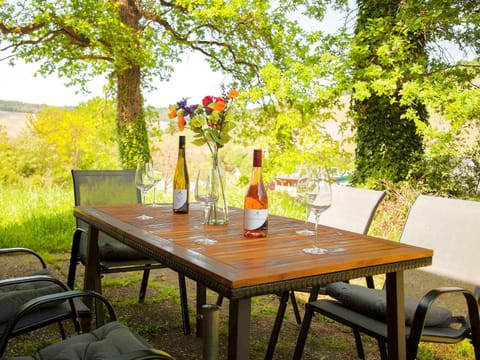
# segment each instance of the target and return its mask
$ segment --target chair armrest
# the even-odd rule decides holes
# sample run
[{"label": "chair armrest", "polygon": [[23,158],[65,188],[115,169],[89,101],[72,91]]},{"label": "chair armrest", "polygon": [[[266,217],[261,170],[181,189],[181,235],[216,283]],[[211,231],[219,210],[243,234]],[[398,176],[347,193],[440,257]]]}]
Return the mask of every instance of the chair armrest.
[{"label": "chair armrest", "polygon": [[[21,306],[17,312],[17,314],[22,316],[27,313],[34,310],[39,307],[47,304],[61,301],[66,300],[72,300],[75,298],[82,298],[89,297],[97,301],[101,301],[106,307],[108,311],[109,316],[112,321],[116,320],[116,315],[114,311],[113,307],[107,299],[102,295],[94,291],[86,290],[68,290],[68,291],[41,296],[31,300]],[[73,313],[76,312],[75,306],[73,301],[70,302]]]},{"label": "chair armrest", "polygon": [[162,351],[155,349],[145,349],[143,350],[135,351],[128,354],[124,354],[116,356],[112,358],[108,358],[107,360],[175,360],[170,355]]},{"label": "chair armrest", "polygon": [[0,251],[0,255],[3,254],[22,253],[31,255],[37,259],[40,263],[43,269],[46,269],[47,267],[46,263],[40,255],[36,252],[30,249],[26,248],[22,248],[18,247],[19,248],[1,248]]},{"label": "chair armrest", "polygon": [[420,340],[426,317],[428,310],[439,296],[449,293],[460,293],[464,295],[468,310],[468,315],[467,326],[471,326],[477,337],[480,333],[480,330],[478,304],[474,294],[469,290],[458,287],[440,287],[429,291],[420,301],[414,315],[409,338],[410,342],[418,344]]}]

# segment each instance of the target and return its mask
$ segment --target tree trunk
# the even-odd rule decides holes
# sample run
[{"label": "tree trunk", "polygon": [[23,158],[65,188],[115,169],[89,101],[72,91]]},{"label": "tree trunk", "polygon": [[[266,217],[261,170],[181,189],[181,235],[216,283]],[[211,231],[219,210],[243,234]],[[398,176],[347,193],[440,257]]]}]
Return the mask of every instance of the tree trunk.
[{"label": "tree trunk", "polygon": [[[131,60],[127,58],[126,63],[130,65],[116,71],[117,83],[117,119],[119,135],[119,149],[121,163],[123,168],[135,168],[136,164],[139,160],[146,160],[150,158],[149,146],[149,142],[143,105],[143,97],[141,91],[141,68]],[[128,27],[138,30],[140,15],[134,1],[130,0],[119,0],[119,15],[122,22]]]},{"label": "tree trunk", "polygon": [[148,135],[143,107],[143,98],[141,93],[140,82],[141,78],[139,66],[135,66],[118,74],[117,79],[117,118],[118,124],[120,157],[123,168],[135,168],[136,164],[140,159],[145,160],[150,158]]},{"label": "tree trunk", "polygon": [[[398,81],[395,90],[390,94],[378,94],[373,91],[371,97],[360,100],[354,100],[352,105],[357,133],[355,137],[357,141],[354,182],[363,183],[373,180],[386,180],[397,182],[404,180],[414,171],[423,153],[423,137],[418,131],[414,120],[405,115],[409,113],[416,114],[418,121],[428,122],[428,114],[424,103],[418,98],[412,101],[408,105],[402,104],[402,88],[411,75],[405,70],[406,66],[415,63],[421,64],[422,58],[426,56],[424,34],[420,32],[412,31],[405,33],[395,33],[396,17],[401,8],[403,0],[363,0],[358,2],[360,6],[355,34],[357,44],[365,48],[364,52],[354,58],[355,68],[353,72],[353,82],[373,82],[372,76],[364,73],[364,69],[373,64],[380,66],[382,70],[393,71],[395,66],[403,72],[403,77]],[[408,36],[408,55],[403,59],[393,58],[391,69],[379,60],[377,52],[382,45],[384,41],[395,36]],[[369,29],[371,19],[385,19],[383,30],[374,35]]]}]

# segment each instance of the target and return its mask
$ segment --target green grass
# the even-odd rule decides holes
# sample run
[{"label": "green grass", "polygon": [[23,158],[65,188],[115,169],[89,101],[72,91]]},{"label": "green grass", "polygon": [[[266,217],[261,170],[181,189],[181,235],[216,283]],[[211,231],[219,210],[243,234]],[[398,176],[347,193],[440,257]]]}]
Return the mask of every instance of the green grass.
[{"label": "green grass", "polygon": [[3,185],[0,192],[0,204],[2,204],[2,210],[0,214],[0,247],[14,247],[21,246],[31,248],[42,253],[70,251],[72,236],[75,228],[75,222],[72,212],[74,202],[72,189],[58,186],[52,186],[45,188],[33,185],[25,185],[21,187],[12,185],[7,186]]}]

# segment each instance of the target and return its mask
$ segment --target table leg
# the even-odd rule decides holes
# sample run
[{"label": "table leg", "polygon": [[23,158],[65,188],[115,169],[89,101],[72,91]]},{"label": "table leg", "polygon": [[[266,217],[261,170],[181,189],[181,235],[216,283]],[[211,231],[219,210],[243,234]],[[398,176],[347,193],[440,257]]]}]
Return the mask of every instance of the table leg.
[{"label": "table leg", "polygon": [[402,271],[392,273],[387,273],[387,286],[386,290],[387,294],[387,305],[388,351],[388,359],[401,360],[406,359],[405,317],[404,300],[404,275]]},{"label": "table leg", "polygon": [[200,337],[202,336],[203,328],[203,321],[202,317],[203,311],[203,307],[206,303],[207,299],[206,298],[206,292],[207,290],[205,286],[198,282],[196,284],[197,293],[196,296],[196,334],[199,338]]},{"label": "table leg", "polygon": [[[101,283],[99,267],[99,260],[98,236],[99,230],[89,225],[87,244],[87,254],[85,266],[84,283],[84,290],[92,290],[101,293]],[[104,324],[104,318],[103,307],[100,302],[96,302],[97,304],[96,311],[98,324]],[[86,298],[85,303],[92,310],[92,298]]]},{"label": "table leg", "polygon": [[228,360],[240,360],[249,359],[250,318],[251,312],[251,298],[246,298],[244,299],[231,299],[229,303],[229,319]]}]

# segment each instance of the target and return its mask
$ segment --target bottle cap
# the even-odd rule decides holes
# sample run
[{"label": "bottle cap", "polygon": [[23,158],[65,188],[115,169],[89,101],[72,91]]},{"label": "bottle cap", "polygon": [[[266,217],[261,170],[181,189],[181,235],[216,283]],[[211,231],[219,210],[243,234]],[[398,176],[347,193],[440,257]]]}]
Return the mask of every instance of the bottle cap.
[{"label": "bottle cap", "polygon": [[185,137],[184,135],[180,135],[179,138],[179,146],[184,146],[185,144]]},{"label": "bottle cap", "polygon": [[260,149],[254,149],[253,163],[253,167],[262,167],[262,150]]}]

